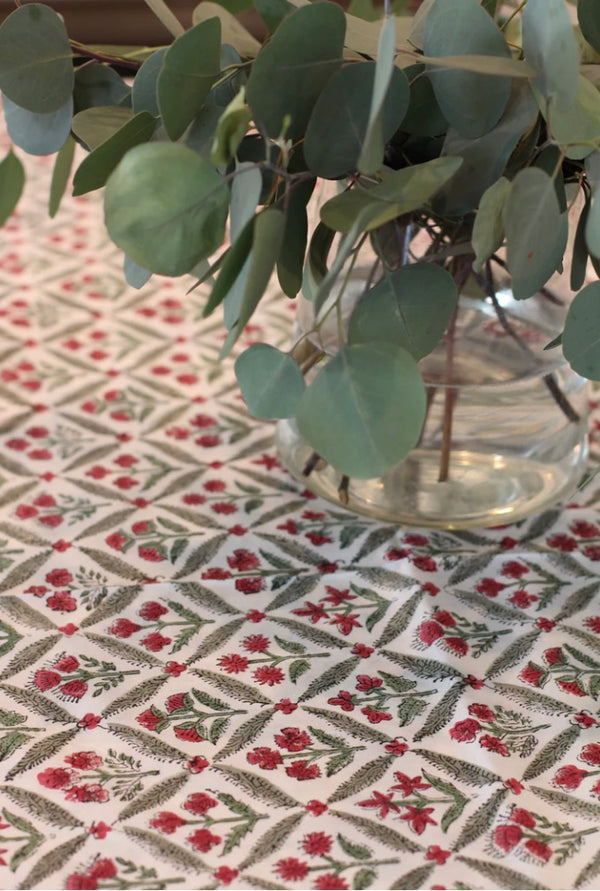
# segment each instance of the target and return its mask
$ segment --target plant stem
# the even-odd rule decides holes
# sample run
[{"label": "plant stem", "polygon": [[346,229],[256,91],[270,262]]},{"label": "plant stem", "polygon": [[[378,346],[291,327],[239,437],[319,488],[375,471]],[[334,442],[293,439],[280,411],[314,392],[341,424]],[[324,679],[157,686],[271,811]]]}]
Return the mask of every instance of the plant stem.
[{"label": "plant stem", "polygon": [[454,311],[447,330],[446,360],[445,365],[444,379],[445,383],[442,440],[438,482],[444,482],[448,481],[451,446],[453,412],[456,396],[456,390],[451,387],[454,351],[455,332],[458,306]]}]

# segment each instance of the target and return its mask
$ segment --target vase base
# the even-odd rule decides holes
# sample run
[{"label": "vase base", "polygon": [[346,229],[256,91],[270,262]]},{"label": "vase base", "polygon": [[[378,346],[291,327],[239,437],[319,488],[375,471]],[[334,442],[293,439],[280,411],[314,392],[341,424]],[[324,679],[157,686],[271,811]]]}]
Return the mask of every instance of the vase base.
[{"label": "vase base", "polygon": [[349,510],[385,521],[404,525],[451,529],[498,526],[513,523],[539,512],[572,495],[585,471],[587,452],[585,445],[579,445],[570,452],[568,462],[542,462],[527,458],[458,450],[452,452],[449,479],[439,483],[439,454],[423,449],[415,449],[403,463],[393,468],[383,477],[365,480],[350,479],[347,504],[342,504],[339,494],[340,474],[329,466],[313,470],[307,478],[302,471],[313,451],[302,440],[289,422],[279,422],[277,439],[280,456],[290,472],[316,494]]}]

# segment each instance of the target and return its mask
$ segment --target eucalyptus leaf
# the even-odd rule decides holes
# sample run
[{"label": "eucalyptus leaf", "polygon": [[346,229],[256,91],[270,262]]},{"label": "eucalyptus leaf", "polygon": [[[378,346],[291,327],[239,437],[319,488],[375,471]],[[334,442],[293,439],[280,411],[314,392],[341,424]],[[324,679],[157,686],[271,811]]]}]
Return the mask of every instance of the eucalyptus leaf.
[{"label": "eucalyptus leaf", "polygon": [[21,196],[25,182],[25,172],[21,162],[11,149],[0,163],[0,227],[4,224],[11,215],[17,204]]},{"label": "eucalyptus leaf", "polygon": [[133,117],[132,109],[122,106],[109,106],[105,107],[92,107],[78,113],[72,119],[72,130],[76,137],[80,140],[92,151],[107,140]]},{"label": "eucalyptus leaf", "polygon": [[[228,251],[221,265],[220,272],[203,312],[204,318],[212,313],[217,306],[221,304],[236,282],[250,254],[252,246],[254,225],[256,218],[252,216],[240,233]],[[239,315],[239,307],[242,301],[240,296],[236,315],[227,327],[232,328]]]},{"label": "eucalyptus leaf", "polygon": [[596,281],[583,288],[575,297],[571,303],[568,311],[562,338],[562,344],[564,356],[576,372],[592,380],[600,380],[600,282]]},{"label": "eucalyptus leaf", "polygon": [[424,164],[418,164],[388,173],[380,184],[370,189],[359,187],[347,191],[329,200],[321,209],[321,220],[332,229],[343,232],[349,232],[357,218],[365,212],[369,219],[365,224],[364,231],[369,231],[398,216],[413,210],[425,204],[459,168],[462,162],[460,158],[446,157],[434,159]]},{"label": "eucalyptus leaf", "polygon": [[271,34],[275,32],[277,28],[283,20],[294,8],[287,0],[255,0],[255,7],[266,26],[269,33]]},{"label": "eucalyptus leaf", "polygon": [[280,253],[277,262],[277,273],[279,282],[284,293],[291,298],[295,297],[302,287],[304,261],[307,243],[308,231],[308,224],[307,205],[312,195],[315,185],[314,179],[299,184],[292,190],[286,210],[285,225]]},{"label": "eucalyptus leaf", "polygon": [[114,69],[106,65],[95,63],[82,66],[76,70],[73,97],[75,111],[78,112],[90,107],[121,105],[127,106],[131,105],[131,87],[128,86]]},{"label": "eucalyptus leaf", "polygon": [[251,114],[245,102],[245,91],[243,87],[238,94],[230,103],[220,116],[215,133],[211,155],[212,161],[217,165],[226,165],[234,156],[247,130],[251,120]]},{"label": "eucalyptus leaf", "polygon": [[[304,156],[310,169],[323,178],[333,179],[338,178],[356,169],[367,130],[370,104],[375,82],[375,62],[363,62],[345,65],[331,77],[318,99],[308,124],[304,144]],[[384,97],[381,134],[384,141],[388,141],[399,127],[408,106],[409,94],[408,82],[403,72],[394,67],[388,89]],[[382,149],[378,164],[384,158]]]},{"label": "eucalyptus leaf", "polygon": [[563,213],[567,210],[567,200],[564,180],[562,175],[555,175],[557,171],[562,164],[562,158],[560,149],[555,145],[549,145],[540,152],[535,159],[533,165],[545,171],[553,180],[557,197],[560,212]]},{"label": "eucalyptus leaf", "polygon": [[356,478],[377,477],[402,460],[418,441],[425,415],[425,390],[415,361],[408,353],[387,343],[368,343],[343,347],[318,373],[301,398],[297,413],[297,421],[300,432],[314,450],[340,472]]},{"label": "eucalyptus leaf", "polygon": [[574,101],[578,85],[579,53],[567,6],[563,0],[528,0],[522,15],[522,42],[525,59],[530,62],[539,73],[534,83],[547,100],[552,98],[558,110],[568,110]]},{"label": "eucalyptus leaf", "polygon": [[294,140],[303,136],[317,98],[331,76],[339,66],[342,58],[345,30],[345,18],[341,9],[333,4],[324,2],[305,6],[295,11],[283,21],[269,42],[264,46],[253,65],[247,88],[247,98],[256,123],[272,137],[278,137],[283,130],[284,120],[289,119],[286,137]]},{"label": "eucalyptus leaf", "polygon": [[578,291],[583,285],[586,279],[589,255],[586,240],[586,235],[587,221],[590,205],[590,198],[586,197],[579,219],[576,230],[572,251],[571,263],[570,286],[572,291]]},{"label": "eucalyptus leaf", "polygon": [[381,282],[366,292],[357,303],[351,315],[348,334],[348,343],[386,342],[403,348],[417,360],[428,354],[439,342],[454,311],[458,297],[457,288],[451,275],[444,268],[431,264],[419,263],[405,266],[385,275]]},{"label": "eucalyptus leaf", "polygon": [[207,105],[213,104],[225,109],[238,94],[242,88],[245,90],[248,78],[245,67],[236,48],[229,44],[222,44],[220,54],[220,73],[206,100]]},{"label": "eucalyptus leaf", "polygon": [[9,135],[14,144],[21,148],[29,154],[38,156],[52,154],[59,151],[65,143],[71,132],[71,122],[73,114],[73,99],[71,95],[65,105],[56,111],[48,113],[36,113],[20,107],[10,100],[8,96],[4,96],[3,104],[6,126]]},{"label": "eucalyptus leaf", "polygon": [[[237,165],[231,191],[230,214],[230,235],[232,243],[241,235],[249,221],[253,218],[260,200],[262,185],[261,171],[251,163],[245,162]],[[250,266],[251,252],[252,228],[250,228],[246,236],[248,241],[244,249],[243,263],[236,274],[237,276],[224,296],[224,304],[223,315],[226,328],[230,330],[238,319],[243,298],[246,281]]]},{"label": "eucalyptus leaf", "polygon": [[73,184],[73,195],[77,196],[102,187],[106,184],[108,178],[119,162],[129,150],[136,146],[149,141],[155,129],[156,119],[148,112],[142,111],[129,120],[114,134],[90,153],[83,161],[75,173]]},{"label": "eucalyptus leaf", "polygon": [[13,11],[0,26],[0,91],[20,107],[36,113],[53,113],[64,107],[72,94],[74,82],[73,55],[62,17],[47,6],[37,3],[27,3]]},{"label": "eucalyptus leaf", "polygon": [[157,87],[158,103],[165,129],[170,139],[175,140],[181,137],[201,107],[220,71],[221,26],[219,18],[213,17],[196,25],[176,39],[166,52],[158,79]]},{"label": "eucalyptus leaf", "polygon": [[216,106],[207,104],[201,108],[191,125],[185,133],[183,140],[187,146],[196,152],[207,161],[211,160],[215,135],[223,110]]},{"label": "eucalyptus leaf", "polygon": [[503,212],[505,203],[511,188],[511,183],[507,178],[501,177],[485,191],[481,199],[478,211],[473,226],[472,243],[475,256],[472,268],[476,271],[481,271],[485,262],[502,244],[504,237]]},{"label": "eucalyptus leaf", "polygon": [[147,282],[150,278],[152,274],[150,270],[146,269],[135,262],[125,255],[123,267],[124,275],[128,285],[137,290],[141,289]]},{"label": "eucalyptus leaf", "polygon": [[505,203],[504,218],[507,246],[507,263],[513,278],[513,293],[517,299],[528,298],[546,283],[555,270],[565,251],[567,232],[565,216],[561,215],[552,179],[540,169],[532,167],[520,171],[515,178]]},{"label": "eucalyptus leaf", "polygon": [[299,401],[305,389],[305,383],[302,373],[290,355],[268,344],[253,344],[237,358],[235,365],[235,371],[242,395],[250,413],[259,418],[289,418],[295,415]]},{"label": "eucalyptus leaf", "polygon": [[[479,74],[464,70],[442,70],[431,66],[428,71],[439,105],[450,124],[463,136],[472,138],[480,136],[492,129],[499,120],[509,99],[511,82],[508,78]],[[423,43],[425,56],[444,57],[455,55],[482,55],[491,57],[510,58],[510,53],[501,31],[476,0],[436,0],[425,19]]]},{"label": "eucalyptus leaf", "polygon": [[[193,24],[198,24],[209,18],[218,17],[221,23],[222,41],[235,47],[242,58],[253,58],[257,56],[261,48],[260,42],[248,32],[236,15],[239,10],[230,9],[225,3],[216,3],[211,0],[203,0],[195,9],[193,15]],[[245,5],[252,6],[251,1]]]},{"label": "eucalyptus leaf", "polygon": [[[394,70],[395,50],[395,23],[393,17],[388,17],[384,22],[379,39],[372,94],[369,107],[369,114],[358,161],[358,169],[365,174],[373,174],[379,169],[382,163],[385,149],[385,142],[383,122],[385,103]],[[404,102],[401,106],[402,112],[401,118],[408,103],[408,84],[406,81]]]},{"label": "eucalyptus leaf", "polygon": [[168,48],[164,47],[157,50],[145,60],[135,77],[132,89],[132,100],[133,110],[136,115],[145,110],[156,117],[160,114],[158,102],[158,78],[163,65],[165,56]]},{"label": "eucalyptus leaf", "polygon": [[593,151],[586,159],[585,164],[585,168],[592,192],[591,198],[591,202],[588,208],[585,230],[585,238],[588,251],[596,257],[600,257],[600,151]]},{"label": "eucalyptus leaf", "polygon": [[75,154],[76,142],[70,135],[64,144],[57,154],[53,169],[50,189],[49,202],[49,215],[52,219],[56,214],[59,208],[68,183]]},{"label": "eucalyptus leaf", "polygon": [[597,0],[578,0],[577,5],[577,13],[579,25],[585,39],[596,51],[600,53],[600,19]]},{"label": "eucalyptus leaf", "polygon": [[436,136],[446,132],[448,124],[439,106],[430,80],[426,73],[425,65],[416,64],[403,70],[410,84],[409,106],[402,121],[402,130],[416,136]]},{"label": "eucalyptus leaf", "polygon": [[567,157],[574,159],[583,159],[595,149],[593,143],[600,141],[600,94],[597,88],[586,78],[580,75],[574,104],[565,110],[561,110],[552,97],[549,101],[547,115],[553,139],[560,147],[565,149]]},{"label": "eucalyptus leaf", "polygon": [[105,220],[111,238],[135,262],[151,271],[174,276],[188,272],[201,260],[206,258],[223,243],[229,198],[228,186],[214,168],[186,146],[166,143],[149,143],[133,148],[127,153],[109,179],[105,190]]}]

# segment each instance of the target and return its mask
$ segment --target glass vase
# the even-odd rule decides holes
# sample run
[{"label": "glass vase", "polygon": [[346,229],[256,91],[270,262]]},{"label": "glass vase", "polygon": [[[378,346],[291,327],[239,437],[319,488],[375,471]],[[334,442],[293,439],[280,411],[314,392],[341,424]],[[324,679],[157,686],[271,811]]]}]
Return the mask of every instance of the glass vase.
[{"label": "glass vase", "polygon": [[[513,523],[570,497],[584,474],[587,455],[588,382],[572,371],[558,348],[543,350],[561,332],[566,309],[565,303],[547,291],[525,301],[514,300],[507,278],[495,290],[495,303],[480,290],[472,287],[460,296],[453,335],[447,334],[433,352],[419,362],[427,393],[427,415],[418,444],[404,461],[379,478],[343,480],[335,469],[321,462],[302,438],[293,419],[278,422],[277,447],[285,466],[312,491],[353,511],[393,523],[453,529]],[[320,332],[318,347],[330,356],[337,350],[337,332],[333,326]],[[297,319],[297,334],[311,330],[312,305],[301,298]],[[345,306],[345,318],[364,285],[359,271],[354,295]],[[390,410],[402,411],[402,405],[395,406],[390,394]]]}]

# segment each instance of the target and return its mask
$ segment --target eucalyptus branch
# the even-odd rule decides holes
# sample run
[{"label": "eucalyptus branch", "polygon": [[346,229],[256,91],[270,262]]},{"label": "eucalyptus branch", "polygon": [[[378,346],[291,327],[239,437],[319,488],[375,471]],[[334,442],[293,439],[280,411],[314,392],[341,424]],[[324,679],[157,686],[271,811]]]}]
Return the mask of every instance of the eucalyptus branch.
[{"label": "eucalyptus branch", "polygon": [[141,63],[128,60],[122,57],[114,56],[91,49],[83,44],[71,40],[70,45],[74,55],[84,57],[92,61],[97,61],[136,71],[141,67]]},{"label": "eucalyptus branch", "polygon": [[146,4],[169,32],[172,36],[176,38],[180,36],[186,31],[164,0],[143,0]]}]

